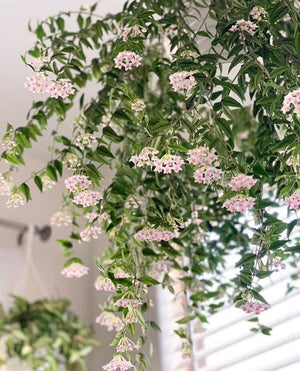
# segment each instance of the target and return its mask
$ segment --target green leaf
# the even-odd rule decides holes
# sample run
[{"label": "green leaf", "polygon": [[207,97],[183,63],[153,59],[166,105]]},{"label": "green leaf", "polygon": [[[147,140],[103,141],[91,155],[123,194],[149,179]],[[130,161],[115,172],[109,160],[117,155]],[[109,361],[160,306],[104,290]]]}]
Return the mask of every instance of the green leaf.
[{"label": "green leaf", "polygon": [[49,177],[51,180],[56,181],[57,181],[57,176],[55,168],[51,165],[48,165],[45,172],[46,172],[46,173]]},{"label": "green leaf", "polygon": [[136,327],[135,323],[130,323],[128,324],[127,325],[128,329],[132,337],[135,337]]},{"label": "green leaf", "polygon": [[157,323],[153,321],[150,321],[149,323],[152,328],[157,331],[161,332],[161,329]]},{"label": "green leaf", "polygon": [[300,253],[300,244],[296,245],[290,248],[286,249],[286,251],[293,253]]},{"label": "green leaf", "polygon": [[5,152],[2,153],[2,158],[13,164],[18,165],[22,164],[24,165],[25,163],[22,157],[18,155],[9,154],[11,153],[5,151]]},{"label": "green leaf", "polygon": [[254,261],[257,257],[255,254],[251,253],[248,253],[244,254],[240,260],[236,263],[235,267],[238,267],[242,265],[253,263]]},{"label": "green leaf", "polygon": [[63,166],[61,161],[55,160],[54,161],[54,166],[55,168],[58,172],[60,176],[62,176],[63,170]]},{"label": "green leaf", "polygon": [[147,285],[147,286],[151,286],[159,284],[160,282],[153,278],[149,276],[145,275],[146,276],[143,276],[139,278],[138,277],[138,281],[139,281]]},{"label": "green leaf", "polygon": [[287,6],[281,5],[276,4],[269,12],[269,18],[272,24],[273,22],[273,24],[277,21],[281,19],[289,12],[289,8]]},{"label": "green leaf", "polygon": [[266,171],[260,164],[255,164],[257,165],[254,165],[252,169],[254,174],[254,175],[259,176],[269,177],[269,175]]},{"label": "green leaf", "polygon": [[287,236],[289,239],[289,237],[295,226],[299,223],[298,219],[295,219],[289,223],[287,229]]},{"label": "green leaf", "polygon": [[32,147],[30,142],[26,136],[24,134],[16,133],[15,136],[16,141],[22,146],[26,148],[28,148]]},{"label": "green leaf", "polygon": [[73,257],[69,259],[65,262],[65,263],[63,267],[65,268],[71,265],[71,264],[76,263],[82,264],[83,263],[81,259],[77,257]]},{"label": "green leaf", "polygon": [[64,29],[65,23],[63,18],[59,17],[56,19],[56,22],[60,31],[64,31]]},{"label": "green leaf", "polygon": [[153,249],[147,248],[143,248],[142,253],[144,254],[142,255],[149,256],[157,256],[159,255],[152,250]]},{"label": "green leaf", "polygon": [[41,179],[37,174],[34,178],[34,182],[38,188],[42,193],[43,190],[43,184]]},{"label": "green leaf", "polygon": [[64,247],[69,249],[73,247],[73,245],[70,241],[63,239],[57,239],[57,243],[58,242]]},{"label": "green leaf", "polygon": [[263,279],[268,277],[274,272],[272,271],[266,271],[260,270],[255,272],[255,276],[261,279]]},{"label": "green leaf", "polygon": [[272,328],[268,327],[264,325],[260,325],[260,329],[262,333],[262,334],[267,335],[271,335]]},{"label": "green leaf", "polygon": [[279,240],[274,242],[270,245],[269,249],[272,250],[276,250],[281,247],[285,245],[286,243],[290,241],[291,240]]},{"label": "green leaf", "polygon": [[295,49],[297,54],[300,55],[300,32],[297,32],[297,33],[295,37]]},{"label": "green leaf", "polygon": [[111,158],[115,158],[114,156],[105,146],[101,145],[102,146],[97,147],[96,151],[99,155]]},{"label": "green leaf", "polygon": [[77,18],[77,23],[78,23],[80,30],[83,26],[83,17],[79,14]]},{"label": "green leaf", "polygon": [[269,303],[265,300],[263,296],[258,293],[257,291],[253,290],[252,291],[253,297],[257,300],[265,304],[269,305]]},{"label": "green leaf", "polygon": [[191,316],[187,316],[180,319],[175,322],[178,324],[186,324],[194,319],[196,317],[193,315],[189,315]]},{"label": "green leaf", "polygon": [[39,25],[35,31],[36,34],[39,40],[42,40],[46,35],[46,33],[45,33],[43,28],[42,25]]},{"label": "green leaf", "polygon": [[226,97],[222,99],[222,105],[229,106],[229,107],[233,107],[242,108],[242,105],[237,101],[233,98],[231,97]]},{"label": "green leaf", "polygon": [[119,136],[113,129],[107,126],[103,128],[103,135],[109,139],[113,142],[117,143],[121,142],[124,138],[123,136]]},{"label": "green leaf", "polygon": [[30,200],[31,200],[30,190],[26,183],[22,183],[18,188],[19,191],[24,194],[25,197],[27,202]]}]

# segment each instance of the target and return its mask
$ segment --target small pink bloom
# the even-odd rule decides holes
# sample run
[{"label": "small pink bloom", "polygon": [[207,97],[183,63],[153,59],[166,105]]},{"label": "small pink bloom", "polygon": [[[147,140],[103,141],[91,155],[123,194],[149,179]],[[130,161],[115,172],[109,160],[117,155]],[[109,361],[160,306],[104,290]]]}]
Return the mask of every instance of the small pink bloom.
[{"label": "small pink bloom", "polygon": [[72,264],[62,270],[61,274],[68,278],[72,278],[74,277],[79,278],[83,276],[88,274],[88,272],[89,268],[79,263],[72,263]]},{"label": "small pink bloom", "polygon": [[195,84],[196,86],[196,81],[193,75],[194,73],[195,72],[187,71],[181,71],[183,72],[178,72],[173,74],[169,76],[169,79],[174,91],[184,90],[188,90],[192,88]]},{"label": "small pink bloom", "polygon": [[115,64],[115,68],[122,69],[120,68],[124,67],[126,71],[132,69],[133,66],[136,67],[140,66],[142,58],[137,54],[133,52],[127,51],[123,51],[125,52],[120,52],[114,60]]}]

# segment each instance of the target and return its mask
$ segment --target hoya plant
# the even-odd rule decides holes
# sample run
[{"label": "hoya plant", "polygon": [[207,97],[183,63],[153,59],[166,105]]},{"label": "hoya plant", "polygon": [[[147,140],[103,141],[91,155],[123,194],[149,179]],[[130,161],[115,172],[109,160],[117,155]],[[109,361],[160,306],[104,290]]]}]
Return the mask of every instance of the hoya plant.
[{"label": "hoya plant", "polygon": [[[79,243],[96,239],[104,230],[111,244],[97,260],[99,275],[95,284],[96,289],[109,292],[97,322],[117,332],[114,341],[115,353],[111,362],[103,366],[103,370],[151,369],[143,348],[149,326],[158,328],[157,324],[144,317],[150,303],[148,288],[157,284],[174,293],[174,280],[179,280],[185,297],[185,316],[178,319],[175,330],[182,339],[185,349],[190,345],[190,322],[206,322],[208,315],[229,302],[255,316],[269,309],[268,298],[262,297],[260,281],[295,262],[300,251],[295,232],[300,201],[299,177],[300,173],[300,92],[299,81],[300,59],[299,2],[291,0],[186,0],[126,1],[121,12],[102,16],[100,6],[82,6],[80,10],[60,13],[28,28],[36,35],[36,43],[23,58],[29,74],[24,86],[34,99],[25,126],[15,127],[8,125],[2,141],[2,157],[7,167],[1,174],[1,192],[8,195],[7,206],[17,207],[31,201],[30,189],[37,186],[41,193],[63,176],[65,191],[60,208],[50,221],[59,226],[73,224],[72,234],[60,241],[66,261],[62,274],[69,278],[80,277],[88,273],[89,268],[72,249]],[[13,184],[13,172],[24,163],[23,155],[47,130],[49,122],[54,120],[58,125],[51,133],[53,143],[46,167],[33,171],[31,179],[19,184]],[[228,263],[232,259],[236,262],[237,274],[233,280],[226,275]],[[105,169],[114,169],[110,179],[104,177]],[[72,122],[72,130],[65,130],[66,122]]]},{"label": "hoya plant", "polygon": [[93,338],[92,330],[84,326],[78,317],[73,314],[69,308],[69,302],[63,299],[55,300],[44,299],[31,303],[20,297],[14,296],[14,303],[6,314],[1,307],[0,326],[0,335],[5,344],[5,358],[1,359],[1,364],[4,364],[12,358],[18,359],[28,366],[28,370],[49,370],[53,371],[58,370],[59,365],[63,365],[65,370],[74,371],[87,370],[84,359],[90,352],[94,346],[98,344],[97,340]]}]

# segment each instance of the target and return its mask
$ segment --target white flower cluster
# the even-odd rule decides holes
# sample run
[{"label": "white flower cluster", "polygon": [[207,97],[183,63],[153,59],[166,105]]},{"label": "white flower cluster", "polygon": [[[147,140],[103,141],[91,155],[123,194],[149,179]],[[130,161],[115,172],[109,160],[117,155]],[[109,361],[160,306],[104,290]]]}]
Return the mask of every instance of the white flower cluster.
[{"label": "white flower cluster", "polygon": [[254,23],[250,21],[247,21],[243,19],[239,19],[229,30],[232,32],[239,32],[242,34],[245,32],[249,33],[252,37],[255,33],[257,28],[257,25]]},{"label": "white flower cluster", "polygon": [[250,16],[254,19],[258,21],[262,21],[261,20],[266,17],[267,13],[267,12],[263,7],[259,6],[254,6],[250,13]]},{"label": "white flower cluster", "polygon": [[127,42],[129,38],[134,38],[138,36],[143,37],[145,37],[145,33],[148,31],[143,26],[137,25],[131,26],[125,25],[119,32],[119,34],[122,38],[124,42]]}]

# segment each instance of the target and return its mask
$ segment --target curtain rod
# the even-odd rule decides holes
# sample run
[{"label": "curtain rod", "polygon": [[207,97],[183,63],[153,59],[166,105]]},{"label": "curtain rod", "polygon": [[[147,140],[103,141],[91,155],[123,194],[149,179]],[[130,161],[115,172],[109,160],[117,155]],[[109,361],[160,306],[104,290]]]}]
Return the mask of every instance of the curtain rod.
[{"label": "curtain rod", "polygon": [[[28,231],[28,225],[26,224],[8,220],[0,218],[0,227],[16,230],[19,232],[17,239],[18,246],[22,245],[25,233]],[[34,226],[34,234],[39,236],[40,240],[42,241],[46,241],[50,238],[52,231],[51,227],[47,225],[40,228],[38,226]]]}]

